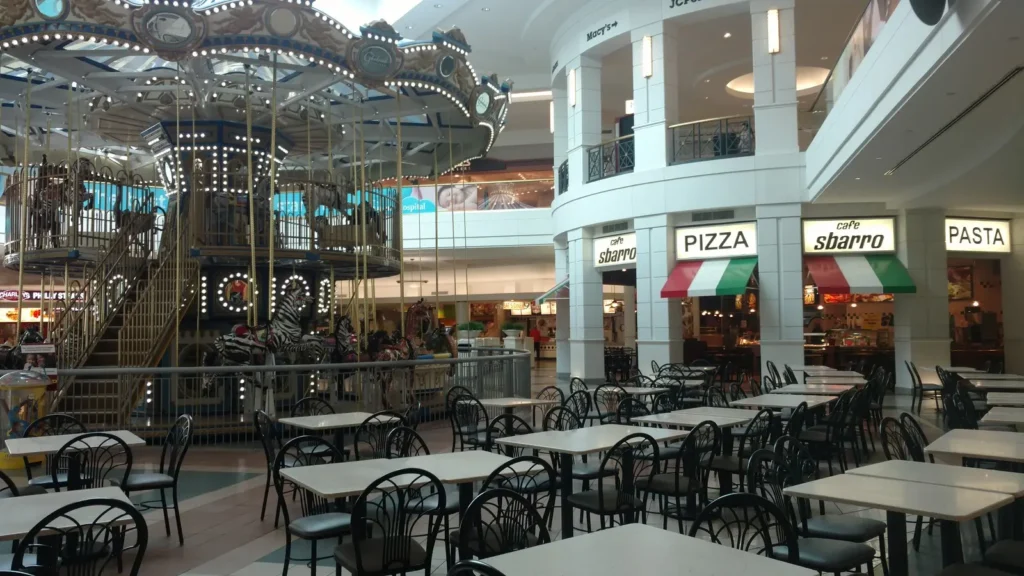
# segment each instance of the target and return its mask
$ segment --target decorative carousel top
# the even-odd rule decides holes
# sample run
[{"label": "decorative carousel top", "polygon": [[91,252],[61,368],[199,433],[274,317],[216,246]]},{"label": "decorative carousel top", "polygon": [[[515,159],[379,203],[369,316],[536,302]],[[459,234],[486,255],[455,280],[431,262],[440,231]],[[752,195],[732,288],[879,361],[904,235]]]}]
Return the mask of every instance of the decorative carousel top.
[{"label": "decorative carousel top", "polygon": [[[404,175],[428,175],[436,165],[446,168],[487,153],[504,126],[512,82],[478,76],[467,59],[470,47],[459,28],[434,33],[429,41],[405,41],[389,23],[379,20],[353,31],[303,0],[7,0],[0,4],[0,101],[21,101],[26,95],[25,79],[32,77],[32,107],[37,109],[30,123],[37,126],[62,120],[81,147],[130,152],[145,158],[155,154],[141,135],[156,123],[180,123],[183,134],[192,120],[244,123],[251,113],[251,125],[267,127],[274,118],[282,139],[291,145],[281,168],[324,169],[330,156],[342,171],[358,156],[363,164],[373,163],[373,177],[389,177],[395,173],[400,131]],[[25,112],[17,107],[6,113],[24,117]],[[58,129],[53,147],[61,150]]]}]

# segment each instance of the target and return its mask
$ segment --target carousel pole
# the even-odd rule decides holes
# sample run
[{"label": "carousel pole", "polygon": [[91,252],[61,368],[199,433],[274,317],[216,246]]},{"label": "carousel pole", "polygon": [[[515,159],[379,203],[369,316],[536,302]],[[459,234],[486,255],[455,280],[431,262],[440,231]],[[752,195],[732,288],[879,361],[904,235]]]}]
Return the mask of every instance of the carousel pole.
[{"label": "carousel pole", "polygon": [[276,284],[274,280],[274,248],[275,244],[274,235],[275,228],[274,213],[274,199],[276,186],[277,164],[276,154],[277,146],[276,142],[277,136],[276,124],[277,120],[277,55],[276,52],[273,56],[273,80],[271,94],[271,129],[270,152],[270,180],[268,206],[269,219],[268,238],[268,280],[270,288],[270,294],[268,298],[268,315],[269,313],[269,302],[275,297]]},{"label": "carousel pole", "polygon": [[24,130],[25,130],[23,159],[23,171],[21,181],[21,219],[20,231],[21,235],[19,253],[18,286],[18,296],[16,312],[17,316],[16,329],[16,341],[20,341],[23,300],[25,251],[26,246],[27,208],[27,196],[29,188],[28,182],[30,173],[29,131],[31,110],[32,73],[30,68],[25,76],[27,85],[25,103],[25,115]]},{"label": "carousel pole", "polygon": [[366,157],[365,136],[360,141],[360,154],[362,161],[360,165],[360,178],[361,184],[359,194],[359,202],[356,207],[359,207],[360,217],[362,264],[362,298],[360,299],[361,311],[361,317],[364,323],[364,330],[370,330],[367,314],[368,271],[368,264],[367,257],[368,249],[366,213],[366,207],[369,187],[367,182],[366,165]]},{"label": "carousel pole", "polygon": [[[180,62],[176,66],[175,89],[175,121],[176,125],[175,144],[175,172],[176,176],[175,221],[174,233],[175,237],[175,318],[179,317],[182,298],[182,274],[181,225],[181,207],[183,187],[181,169],[182,145],[181,130],[180,79]],[[176,329],[174,354],[172,359],[173,365],[177,368],[180,349],[180,330]]]},{"label": "carousel pole", "polygon": [[[246,123],[247,167],[247,181],[249,208],[250,254],[250,285],[248,290],[249,302],[249,308],[251,319],[251,326],[258,326],[258,313],[256,301],[256,294],[258,283],[256,279],[256,245],[254,199],[253,169],[252,160],[252,118],[250,84],[250,75],[249,64],[245,65]],[[271,279],[271,290],[273,290],[273,284]]]},{"label": "carousel pole", "polygon": [[[356,195],[353,199],[354,205],[353,219],[355,230],[355,240],[354,245],[358,245],[360,236],[359,220],[356,216],[359,210],[359,192],[364,184],[360,181],[361,165],[365,160],[360,151],[365,149],[365,145],[359,146],[353,141],[353,155],[355,160],[352,165],[353,175],[353,188]],[[359,253],[355,253],[355,276],[353,280],[353,291],[350,302],[355,329],[358,335],[357,344],[362,347],[366,336],[359,305],[359,293],[361,285]],[[365,129],[363,113],[360,108],[360,132],[359,143],[365,142]]]},{"label": "carousel pole", "polygon": [[[71,178],[72,154],[72,138],[71,131],[73,119],[72,112],[72,102],[74,99],[74,95],[71,82],[68,82],[67,87],[66,133],[67,145],[67,150],[65,172],[67,178]],[[68,313],[71,307],[72,297],[70,291],[69,262],[65,258],[64,267],[64,303],[65,309],[62,314]],[[72,229],[76,229],[78,225],[72,225]]]},{"label": "carousel pole", "polygon": [[[401,185],[402,181],[402,120],[400,116],[397,123],[397,135],[396,194],[398,201],[398,205],[396,241],[399,247],[400,267],[400,313],[402,336],[406,339],[405,302],[405,274],[403,233],[402,214],[403,206]],[[401,110],[401,88],[396,88],[396,109]]]},{"label": "carousel pole", "polygon": [[[328,173],[329,181],[332,185],[336,185],[334,170],[334,155],[332,135],[333,131],[332,104],[332,94],[329,89],[326,103],[327,111],[326,125],[328,152]],[[334,294],[334,267],[332,263],[330,268],[329,277],[329,283],[327,303],[329,310],[329,323],[328,334],[334,334],[335,316],[333,292]]]},{"label": "carousel pole", "polygon": [[[439,328],[440,322],[439,316],[440,314],[440,296],[439,273],[440,264],[439,257],[439,179],[436,149],[433,154],[433,166],[435,193],[435,254],[435,313]],[[453,236],[453,255],[454,253],[454,234]]]},{"label": "carousel pole", "polygon": [[[458,302],[457,271],[457,253],[455,249],[455,239],[456,235],[454,206],[453,204],[450,211],[451,215],[452,245],[453,267],[453,293],[455,301]],[[449,123],[448,130],[449,158],[449,169],[448,174],[450,182],[454,187],[454,174],[453,147],[451,123]],[[468,300],[468,284],[467,282],[467,302]],[[463,205],[463,212],[465,210]]]}]

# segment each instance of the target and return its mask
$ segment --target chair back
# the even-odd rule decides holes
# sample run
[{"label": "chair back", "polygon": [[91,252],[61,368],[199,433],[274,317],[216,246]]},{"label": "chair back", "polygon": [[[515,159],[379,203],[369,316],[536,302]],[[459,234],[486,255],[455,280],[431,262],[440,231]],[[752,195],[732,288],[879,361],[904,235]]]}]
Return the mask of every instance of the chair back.
[{"label": "chair back", "polygon": [[922,381],[919,374],[915,364],[909,360],[905,360],[904,362],[910,376],[912,384],[912,389],[916,391],[922,388]]},{"label": "chair back", "polygon": [[278,428],[268,414],[262,410],[255,410],[253,421],[256,435],[262,446],[266,459],[268,470],[272,467],[275,458],[281,446],[281,438]]},{"label": "chair back", "polygon": [[533,433],[533,430],[529,423],[522,418],[516,415],[510,415],[502,414],[493,418],[488,425],[487,430],[487,446],[493,451],[497,453],[505,453],[509,448],[515,456],[521,456],[525,448],[521,447],[508,447],[496,444],[494,440]]},{"label": "chair back", "polygon": [[769,393],[777,387],[776,382],[769,374],[765,374],[762,378],[762,382],[763,382],[761,387],[762,393]]},{"label": "chair back", "polygon": [[570,380],[570,393],[573,394],[580,391],[587,392],[589,389],[588,385],[579,377],[572,377]]},{"label": "chair back", "polygon": [[594,404],[602,423],[613,420],[617,413],[619,402],[628,396],[622,388],[616,385],[610,384],[605,384],[597,388],[594,393]]},{"label": "chair back", "polygon": [[704,406],[717,407],[728,407],[729,403],[721,387],[717,385],[712,385],[705,390],[703,402]]},{"label": "chair back", "polygon": [[806,414],[808,407],[806,402],[801,402],[792,412],[789,420],[786,424],[783,434],[787,436],[798,437],[803,428],[804,422],[806,418]]},{"label": "chair back", "polygon": [[619,402],[615,419],[616,423],[624,425],[633,425],[632,419],[636,417],[651,415],[651,412],[644,402],[633,396],[630,396]]},{"label": "chair back", "polygon": [[[683,442],[682,447],[677,458],[677,470],[681,470],[685,476],[702,488],[707,488],[711,472],[711,465],[715,456],[720,452],[722,437],[721,428],[714,422],[709,420],[700,423],[692,429]],[[676,486],[676,493],[682,493],[680,484],[682,479],[678,473],[675,478]]]},{"label": "chair back", "polygon": [[272,463],[271,474],[278,497],[278,505],[284,517],[284,524],[287,531],[292,519],[288,503],[293,500],[284,496],[294,492],[302,517],[336,511],[334,500],[325,498],[288,480],[281,472],[282,470],[330,463],[339,463],[343,461],[343,456],[339,449],[322,437],[308,435],[294,438],[282,446]]},{"label": "chair back", "polygon": [[451,386],[446,394],[446,408],[450,411],[456,398],[460,396],[469,396],[475,398],[475,396],[472,391],[465,387],[456,385],[457,386]]},{"label": "chair back", "polygon": [[506,576],[501,571],[480,560],[469,559],[457,562],[448,572],[446,576]]},{"label": "chair back", "polygon": [[301,398],[291,409],[291,417],[315,416],[317,415],[334,414],[335,411],[331,405],[323,399],[312,396]]},{"label": "chair back", "polygon": [[556,474],[553,466],[537,456],[521,456],[504,463],[492,472],[482,485],[481,492],[493,488],[502,488],[512,490],[527,499],[533,507],[542,517],[546,526],[550,527],[553,516],[556,490],[558,486]]},{"label": "chair back", "polygon": [[181,467],[192,440],[193,432],[193,416],[184,413],[176,419],[167,436],[162,451],[160,465],[160,472],[171,476],[176,479],[179,475]]},{"label": "chair back", "polygon": [[[148,543],[148,524],[132,503],[111,499],[83,499],[64,506],[42,518],[20,541],[15,548],[11,568],[15,570],[23,570],[31,574],[57,574],[59,567],[64,567],[75,576],[101,576],[112,561],[118,560],[123,550],[125,534],[135,533],[135,552],[128,576],[139,576]],[[43,565],[49,558],[55,564]]]},{"label": "chair back", "polygon": [[389,433],[397,427],[406,425],[404,417],[396,412],[384,410],[373,414],[364,420],[356,430],[353,439],[353,453],[356,460],[386,457],[387,439]]},{"label": "chair back", "polygon": [[911,460],[906,439],[906,431],[902,424],[896,419],[891,417],[884,417],[880,426],[880,434],[883,451],[887,460]]},{"label": "chair back", "polygon": [[589,392],[585,390],[578,390],[571,393],[565,402],[563,406],[574,414],[579,421],[583,422],[591,410],[592,402]]},{"label": "chair back", "polygon": [[756,378],[751,377],[748,381],[752,398],[753,397],[760,396],[762,393],[762,387],[760,381]]},{"label": "chair back", "polygon": [[730,401],[735,401],[743,399],[747,397],[745,392],[742,387],[742,382],[731,382],[730,385]]},{"label": "chair back", "polygon": [[749,458],[746,469],[748,491],[758,495],[768,500],[785,513],[787,520],[793,521],[789,498],[782,492],[789,480],[789,474],[781,457],[773,449],[760,449],[753,453]]},{"label": "chair back", "polygon": [[[718,498],[702,509],[691,525],[689,535],[722,545],[795,564],[799,557],[797,536],[786,516],[774,503],[756,494],[750,493],[733,493]],[[786,546],[789,555],[783,557],[775,555],[780,546]]]},{"label": "chair back", "polygon": [[[444,485],[434,474],[422,469],[408,468],[389,473],[372,482],[358,498],[353,507],[351,522],[356,574],[365,575],[403,573],[430,569],[432,553],[447,503]],[[384,567],[373,571],[372,567]],[[375,554],[372,558],[366,554]]]},{"label": "chair back", "polygon": [[59,486],[64,483],[58,478],[63,475],[66,479],[66,487],[67,491],[89,488],[99,488],[113,485],[124,486],[131,471],[133,458],[130,447],[119,437],[109,433],[96,432],[79,435],[70,440],[56,453],[50,473],[55,491],[59,491]]},{"label": "chair back", "polygon": [[774,362],[769,359],[766,363],[767,369],[771,376],[774,384],[778,385],[786,382],[781,376]]},{"label": "chair back", "polygon": [[[61,413],[54,413],[39,418],[31,423],[25,428],[23,438],[40,437],[71,434],[80,434],[88,432],[86,426],[75,418],[69,415]],[[33,476],[33,470],[29,457],[24,457],[23,461],[27,480],[31,480]],[[45,455],[42,470],[49,471],[53,465],[53,455]]]},{"label": "chair back", "polygon": [[770,441],[772,429],[773,416],[771,410],[763,409],[756,414],[752,421],[748,424],[746,433],[740,440],[738,455],[742,458],[746,458],[755,451],[767,447]]},{"label": "chair back", "polygon": [[539,399],[556,401],[558,406],[559,405],[563,404],[565,399],[563,391],[556,386],[547,386],[537,393],[536,398]]},{"label": "chair back", "polygon": [[385,454],[385,458],[389,459],[403,457],[411,457],[425,455],[429,455],[430,451],[426,443],[416,430],[408,426],[398,426],[389,432],[386,439]]},{"label": "chair back", "polygon": [[562,431],[579,429],[582,425],[580,418],[568,406],[557,406],[550,409],[545,415],[543,421],[543,431],[554,430]]},{"label": "chair back", "polygon": [[922,462],[926,462],[924,448],[927,446],[928,442],[923,430],[919,423],[913,415],[904,411],[900,416],[900,423],[903,427],[904,437],[907,447],[909,456],[915,461]]},{"label": "chair back", "polygon": [[17,486],[11,478],[2,470],[0,470],[0,500],[19,496],[19,492]]},{"label": "chair back", "polygon": [[[606,504],[613,501],[616,513],[630,513],[645,509],[647,495],[645,491],[639,499],[632,493],[627,494],[624,488],[628,483],[636,487],[639,480],[644,479],[649,483],[658,470],[659,454],[659,446],[651,436],[641,433],[635,433],[627,436],[615,444],[604,456],[600,465],[600,478],[615,476],[616,482],[610,487],[607,482],[599,482],[597,487],[599,501]],[[617,490],[615,486],[624,487]]]},{"label": "chair back", "polygon": [[784,365],[784,373],[785,381],[789,384],[793,384],[798,383],[798,379],[793,370],[789,365]]},{"label": "chair back", "polygon": [[652,411],[656,414],[671,412],[677,410],[677,402],[672,392],[670,391],[657,394],[652,401]]},{"label": "chair back", "polygon": [[476,556],[484,559],[494,556],[549,543],[551,539],[545,521],[530,501],[518,492],[505,488],[490,488],[481,492],[470,504],[460,524],[460,539],[463,546],[471,549]]}]

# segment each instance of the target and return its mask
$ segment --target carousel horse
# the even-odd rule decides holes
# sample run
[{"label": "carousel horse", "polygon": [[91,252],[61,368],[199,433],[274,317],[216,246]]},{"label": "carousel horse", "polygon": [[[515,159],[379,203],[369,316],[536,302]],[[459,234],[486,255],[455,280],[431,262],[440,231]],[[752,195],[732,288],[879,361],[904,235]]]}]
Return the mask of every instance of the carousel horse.
[{"label": "carousel horse", "polygon": [[29,190],[27,200],[28,220],[35,238],[36,249],[43,249],[47,232],[52,248],[60,248],[60,225],[62,212],[70,217],[70,211],[77,201],[83,209],[93,209],[94,197],[85,187],[85,178],[91,171],[91,163],[84,161],[77,165],[77,177],[71,178],[74,173],[61,175],[56,172],[55,167],[47,164],[45,154],[39,178],[34,179],[34,190]]},{"label": "carousel horse", "polygon": [[449,353],[453,358],[457,356],[457,346],[453,338],[447,333],[443,327],[435,324],[434,314],[431,308],[425,304],[422,298],[410,307],[406,313],[406,335],[416,341],[421,342],[424,349],[434,353]]},{"label": "carousel horse", "polygon": [[334,363],[342,363],[355,362],[359,360],[359,355],[356,350],[357,344],[357,340],[351,320],[347,315],[339,315],[335,322],[335,328],[332,336],[333,340],[333,347],[331,351],[331,361]]},{"label": "carousel horse", "polygon": [[[144,198],[131,198],[128,202],[124,202],[124,184],[118,183],[114,207],[114,222],[117,229],[129,235],[135,243],[141,247],[146,248],[145,240],[138,238],[146,233],[155,229],[157,212],[154,206],[154,201],[152,192],[146,189]],[[131,205],[123,208],[122,203]]]}]

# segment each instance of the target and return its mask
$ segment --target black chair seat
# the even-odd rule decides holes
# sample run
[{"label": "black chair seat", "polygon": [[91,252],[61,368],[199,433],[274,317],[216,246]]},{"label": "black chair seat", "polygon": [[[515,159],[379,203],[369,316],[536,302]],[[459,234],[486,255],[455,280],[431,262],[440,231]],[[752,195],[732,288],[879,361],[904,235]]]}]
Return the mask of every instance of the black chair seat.
[{"label": "black chair seat", "polygon": [[[434,494],[409,503],[406,508],[413,512],[420,513],[424,511],[436,510],[439,505],[439,499],[438,495]],[[457,488],[453,487],[450,488],[446,487],[446,493],[445,506],[443,510],[446,515],[458,513],[460,509],[460,497]]]},{"label": "black chair seat", "polygon": [[925,391],[942,391],[942,384],[926,383],[921,384],[921,389]]},{"label": "black chair seat", "polygon": [[[841,572],[850,570],[855,567],[873,562],[875,550],[869,545],[822,538],[798,538],[799,558],[795,564],[821,572]],[[788,558],[788,546],[781,545],[773,547],[774,557],[779,558]]]},{"label": "black chair seat", "polygon": [[349,533],[351,526],[351,514],[334,512],[312,515],[296,519],[290,523],[289,529],[293,535],[303,539],[321,539],[335,537]]},{"label": "black chair seat", "polygon": [[984,561],[986,565],[1017,574],[1024,574],[1024,542],[1009,540],[1002,540],[989,546],[984,555]]},{"label": "black chair seat", "polygon": [[978,564],[954,564],[947,567],[937,574],[937,576],[1012,576],[1013,573],[1003,571]]},{"label": "black chair seat", "polygon": [[[37,487],[41,487],[48,490],[58,487],[64,487],[67,483],[67,473],[61,473],[57,475],[57,483],[55,487],[52,476],[50,475],[36,477],[29,480],[29,486]],[[83,484],[88,484],[90,480],[87,475],[80,475],[80,482]]]},{"label": "black chair seat", "polygon": [[497,486],[503,488],[509,489],[524,494],[535,494],[548,492],[551,488],[551,481],[545,480],[538,482],[532,480],[525,480],[521,477],[515,477],[511,478],[503,478],[497,481]]},{"label": "black chair seat", "polygon": [[[427,553],[421,544],[411,537],[389,539],[379,538],[366,540],[359,543],[362,568],[366,571],[372,573],[380,573],[391,567],[384,566],[386,553],[392,562],[395,557],[404,557],[405,561],[402,572],[411,572],[424,569],[427,559]],[[357,568],[354,542],[345,542],[335,548],[334,557],[341,566],[353,574],[358,573]]]},{"label": "black chair seat", "polygon": [[825,430],[811,428],[803,431],[799,435],[799,440],[806,443],[823,443],[827,441],[828,435]]},{"label": "black chair seat", "polygon": [[682,496],[691,493],[691,478],[683,476],[678,479],[678,491],[676,485],[676,473],[654,474],[649,483],[647,478],[638,479],[637,484],[638,488],[658,495],[675,496]]},{"label": "black chair seat", "polygon": [[593,490],[570,495],[568,499],[571,505],[592,513],[607,515],[633,511],[642,508],[642,500],[632,495],[623,493],[613,489],[604,489],[603,491]]},{"label": "black chair seat", "polygon": [[807,519],[807,536],[814,538],[824,538],[861,543],[886,534],[886,524],[881,521],[849,515],[823,515]]},{"label": "black chair seat", "polygon": [[470,445],[482,447],[488,445],[487,431],[473,433],[469,432],[463,433],[461,437],[464,443]]},{"label": "black chair seat", "polygon": [[[499,538],[499,534],[494,529],[490,529],[485,532],[486,547],[482,549],[476,534],[471,534],[466,544],[469,551],[475,556],[479,558],[484,558],[495,555],[495,551],[502,549],[508,540],[504,538]],[[538,544],[539,539],[537,535],[530,533],[526,533],[527,547],[532,547]],[[450,542],[461,545],[461,537],[459,529],[456,529],[450,532]],[[508,542],[508,544],[521,544],[516,542]],[[518,536],[518,532],[514,535]]]},{"label": "black chair seat", "polygon": [[576,480],[593,480],[604,477],[610,477],[616,474],[616,470],[610,467],[603,470],[601,469],[599,460],[592,458],[587,462],[574,462],[572,470],[572,477]]},{"label": "black chair seat", "polygon": [[720,455],[714,457],[709,468],[714,471],[737,473],[741,472],[744,467],[744,462],[739,456],[733,455]]},{"label": "black chair seat", "polygon": [[317,456],[331,452],[331,447],[321,444],[316,445],[308,446],[301,446],[300,450],[303,454]]},{"label": "black chair seat", "polygon": [[[132,473],[127,478],[124,485],[125,490],[130,491],[135,491],[153,489],[171,488],[174,484],[174,480],[172,476],[159,473]],[[112,479],[110,482],[116,486],[120,485],[120,479]]]}]

